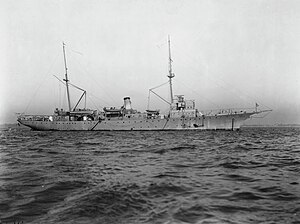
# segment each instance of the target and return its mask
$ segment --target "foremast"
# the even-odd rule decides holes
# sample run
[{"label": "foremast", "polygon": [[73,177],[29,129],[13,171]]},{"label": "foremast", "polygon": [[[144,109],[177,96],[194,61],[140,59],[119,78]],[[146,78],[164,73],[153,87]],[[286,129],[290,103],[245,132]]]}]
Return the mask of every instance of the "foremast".
[{"label": "foremast", "polygon": [[65,50],[65,44],[63,41],[63,54],[64,58],[65,72],[65,79],[63,79],[66,83],[67,95],[68,103],[68,107],[70,113],[71,111],[70,95],[69,92],[69,83],[67,71],[68,70],[67,67],[66,57]]},{"label": "foremast", "polygon": [[174,100],[173,97],[172,83],[172,79],[175,75],[172,71],[172,61],[173,63],[171,56],[170,38],[170,36],[168,36],[168,40],[169,56],[169,75],[167,77],[169,78],[170,94],[171,104],[169,105],[172,105]]}]

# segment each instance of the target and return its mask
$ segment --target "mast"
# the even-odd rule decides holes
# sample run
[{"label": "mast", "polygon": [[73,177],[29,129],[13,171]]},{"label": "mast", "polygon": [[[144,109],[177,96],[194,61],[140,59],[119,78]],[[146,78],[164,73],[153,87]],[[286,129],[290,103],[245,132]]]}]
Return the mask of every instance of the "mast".
[{"label": "mast", "polygon": [[66,61],[65,48],[65,44],[63,41],[63,53],[64,57],[65,73],[65,79],[62,79],[66,82],[67,94],[68,104],[69,112],[71,112],[71,105],[70,101],[69,86],[69,82],[67,72],[67,65]]},{"label": "mast", "polygon": [[169,54],[169,75],[167,76],[169,79],[170,90],[171,104],[173,103],[173,96],[172,83],[172,79],[175,75],[172,71],[172,62],[173,62],[171,58],[171,53],[170,40],[170,36],[168,36],[168,40]]}]

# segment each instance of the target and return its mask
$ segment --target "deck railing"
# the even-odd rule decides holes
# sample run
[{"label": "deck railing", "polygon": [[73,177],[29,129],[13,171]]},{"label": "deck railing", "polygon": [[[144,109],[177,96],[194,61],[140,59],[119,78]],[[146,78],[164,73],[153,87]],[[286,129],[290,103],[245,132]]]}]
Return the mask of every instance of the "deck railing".
[{"label": "deck railing", "polygon": [[26,120],[35,121],[66,121],[68,120],[68,116],[61,116],[45,115],[19,115],[18,118],[18,120],[22,121]]},{"label": "deck railing", "polygon": [[253,113],[257,112],[256,108],[230,108],[228,109],[218,109],[208,110],[200,111],[202,114],[207,116],[210,115],[227,115],[238,114],[249,113]]}]

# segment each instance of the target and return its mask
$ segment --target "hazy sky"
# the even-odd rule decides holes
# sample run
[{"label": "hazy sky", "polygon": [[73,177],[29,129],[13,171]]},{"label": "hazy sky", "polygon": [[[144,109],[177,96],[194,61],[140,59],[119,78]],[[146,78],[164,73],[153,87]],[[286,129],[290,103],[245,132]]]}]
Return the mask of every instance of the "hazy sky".
[{"label": "hazy sky", "polygon": [[[122,106],[124,96],[130,96],[134,108],[143,111],[147,108],[148,89],[167,81],[168,67],[168,58],[167,37],[171,36],[175,94],[184,94],[187,98],[196,100],[196,105],[199,110],[238,107],[253,107],[256,101],[262,109],[272,108],[273,112],[263,119],[252,119],[251,123],[300,123],[300,1],[294,0],[165,0],[158,1],[134,0],[97,0],[93,1],[65,0],[58,1],[30,0],[19,1],[15,0],[2,0],[0,10],[0,72],[1,76],[0,89],[0,123],[11,123],[16,121],[16,112],[24,112],[32,114],[52,114],[56,107],[67,108],[64,85],[57,80],[53,75],[63,79],[64,73],[62,50],[62,40],[67,44],[67,61],[69,69],[69,77],[72,83],[87,90],[88,107],[101,109],[105,106]],[[151,108],[167,107],[152,95]],[[72,88],[71,96],[73,107],[81,93]],[[163,86],[156,91],[169,99],[168,86]]]}]

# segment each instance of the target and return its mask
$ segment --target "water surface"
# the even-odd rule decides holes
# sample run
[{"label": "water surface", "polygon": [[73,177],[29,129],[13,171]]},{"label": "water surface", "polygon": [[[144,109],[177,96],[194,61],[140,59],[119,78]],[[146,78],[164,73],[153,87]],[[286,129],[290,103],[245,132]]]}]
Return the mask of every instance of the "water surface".
[{"label": "water surface", "polygon": [[300,223],[300,128],[244,128],[237,132],[224,131],[151,131],[111,132],[44,132],[5,128],[0,133],[0,223],[12,223],[16,222],[31,223],[155,223],[177,223]]}]

